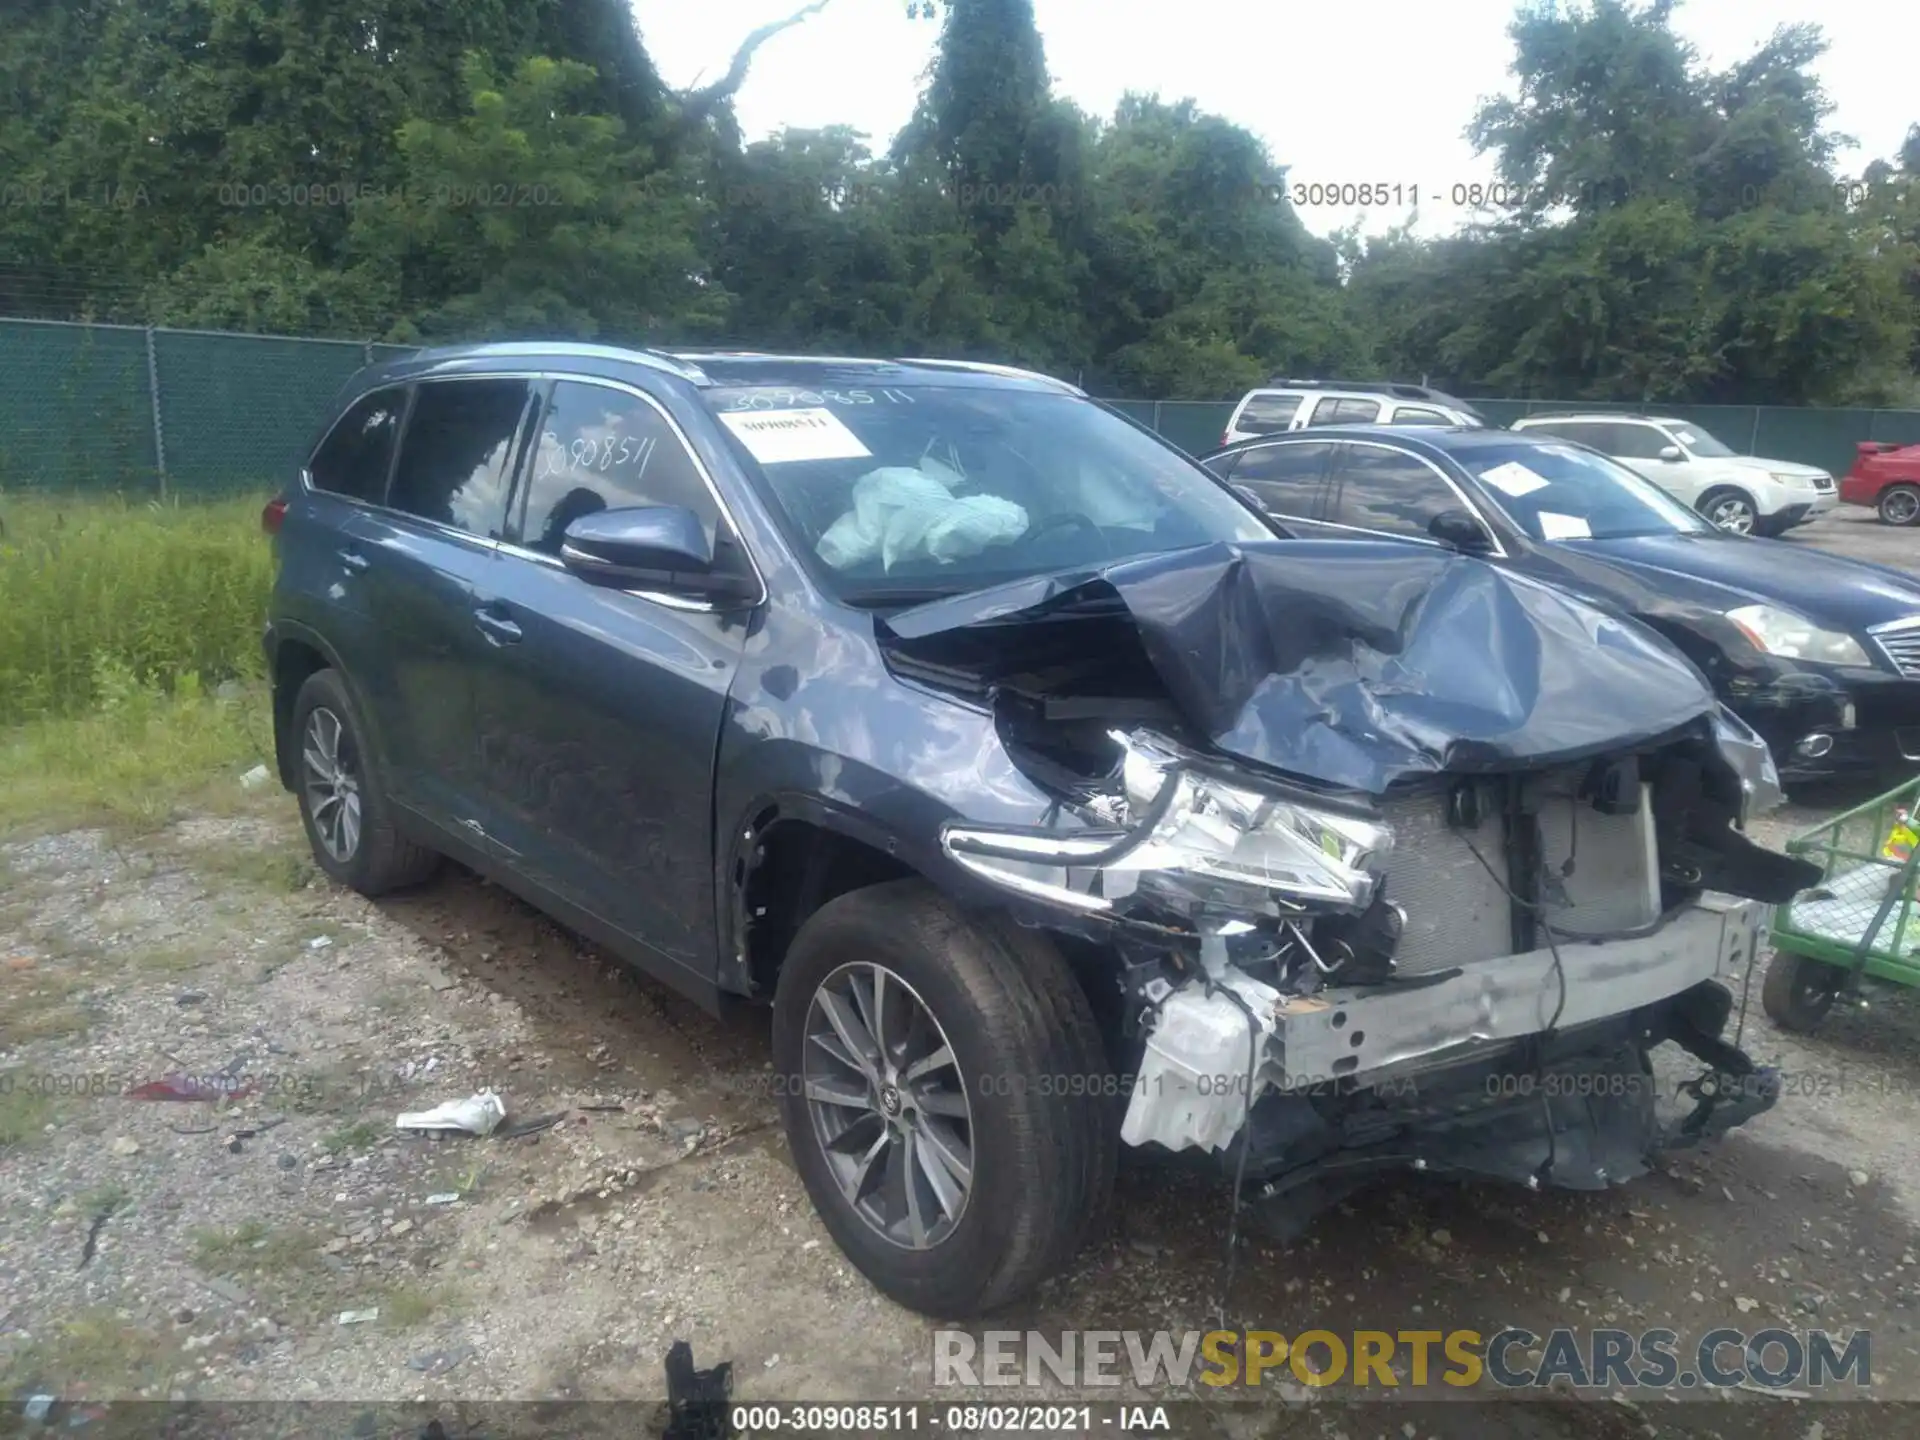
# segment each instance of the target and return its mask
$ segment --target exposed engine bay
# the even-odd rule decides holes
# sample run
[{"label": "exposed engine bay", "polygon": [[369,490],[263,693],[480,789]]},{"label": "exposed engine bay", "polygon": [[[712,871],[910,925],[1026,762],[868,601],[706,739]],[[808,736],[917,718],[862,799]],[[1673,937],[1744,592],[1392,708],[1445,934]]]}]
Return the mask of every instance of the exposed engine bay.
[{"label": "exposed engine bay", "polygon": [[[1422,547],[1288,541],[1271,546],[1213,546],[918,607],[881,623],[882,645],[897,672],[990,708],[1007,755],[1057,803],[1031,827],[948,823],[941,844],[952,863],[1095,954],[1116,995],[1116,1050],[1134,1065],[1124,1141],[1227,1155],[1275,1194],[1318,1187],[1330,1198],[1369,1165],[1463,1170],[1539,1183],[1602,1185],[1640,1174],[1653,1150],[1721,1131],[1774,1103],[1775,1080],[1718,1038],[1733,1001],[1716,978],[1748,963],[1768,904],[1788,900],[1818,872],[1748,840],[1743,822],[1782,798],[1766,745],[1718,703],[1697,671],[1653,633],[1485,562]],[[1670,1038],[1706,1064],[1688,1118],[1664,1129],[1656,1123],[1649,1051]]]}]

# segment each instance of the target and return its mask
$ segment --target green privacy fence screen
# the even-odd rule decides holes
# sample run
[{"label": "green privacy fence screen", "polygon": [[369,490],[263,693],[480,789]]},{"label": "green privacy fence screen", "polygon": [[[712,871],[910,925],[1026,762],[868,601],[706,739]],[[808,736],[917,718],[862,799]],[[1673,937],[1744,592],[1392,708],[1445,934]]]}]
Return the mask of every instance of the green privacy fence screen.
[{"label": "green privacy fence screen", "polygon": [[[120,492],[183,497],[275,489],[294,471],[335,393],[355,371],[374,361],[408,353],[409,348],[353,341],[0,319],[0,488]],[[1920,410],[1826,409],[1736,406],[1636,406],[1542,400],[1474,400],[1489,420],[1504,424],[1526,413],[1567,408],[1618,411],[1649,408],[1708,430],[1737,451],[1820,466],[1838,475],[1851,465],[1858,440],[1920,442]],[[1197,456],[1218,446],[1235,402],[1113,401],[1107,402]]]},{"label": "green privacy fence screen", "polygon": [[66,491],[113,491],[162,497],[212,496],[277,488],[296,467],[334,395],[352,374],[374,360],[410,353],[407,347],[330,340],[0,319],[0,488]]}]

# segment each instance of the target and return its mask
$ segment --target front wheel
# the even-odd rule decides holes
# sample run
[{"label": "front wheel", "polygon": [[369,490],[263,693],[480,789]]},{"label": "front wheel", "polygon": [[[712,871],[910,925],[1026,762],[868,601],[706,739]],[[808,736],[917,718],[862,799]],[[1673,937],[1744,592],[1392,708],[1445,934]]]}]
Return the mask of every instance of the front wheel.
[{"label": "front wheel", "polygon": [[907,879],[862,889],[829,901],[801,927],[782,968],[774,1003],[774,1055],[785,1127],[797,1169],[824,1224],[842,1250],[876,1287],[903,1306],[940,1318],[968,1319],[1013,1300],[1068,1263],[1106,1204],[1116,1164],[1118,1136],[1108,1092],[1115,1087],[1087,1001],[1052,942],[995,916],[969,916],[925,882]]},{"label": "front wheel", "polygon": [[1894,485],[1882,492],[1876,506],[1880,520],[1889,526],[1908,527],[1920,522],[1920,488],[1908,485]]},{"label": "front wheel", "polygon": [[1750,535],[1755,532],[1758,521],[1757,507],[1752,497],[1737,488],[1722,487],[1708,492],[1698,503],[1698,512],[1718,529],[1733,534]]},{"label": "front wheel", "polygon": [[1831,1009],[1846,977],[1840,968],[1787,951],[1776,951],[1765,976],[1762,997],[1764,1010],[1781,1028],[1797,1033],[1810,1033],[1818,1027]]}]

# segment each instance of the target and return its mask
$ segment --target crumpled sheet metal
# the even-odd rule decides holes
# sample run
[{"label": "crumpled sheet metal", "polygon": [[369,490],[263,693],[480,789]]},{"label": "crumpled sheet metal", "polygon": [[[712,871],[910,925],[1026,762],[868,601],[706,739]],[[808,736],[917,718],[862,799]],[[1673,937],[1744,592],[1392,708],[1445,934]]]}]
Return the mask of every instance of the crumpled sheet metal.
[{"label": "crumpled sheet metal", "polygon": [[1483,560],[1435,548],[1379,542],[1279,541],[1270,544],[1214,544],[1131,561],[1072,578],[1045,577],[911,609],[888,622],[893,634],[909,642],[973,624],[1039,618],[1110,594],[1122,603],[1173,703],[1221,752],[1283,772],[1374,795],[1421,774],[1485,772],[1572,761],[1672,734],[1719,709],[1708,682],[1676,649],[1651,631]]}]

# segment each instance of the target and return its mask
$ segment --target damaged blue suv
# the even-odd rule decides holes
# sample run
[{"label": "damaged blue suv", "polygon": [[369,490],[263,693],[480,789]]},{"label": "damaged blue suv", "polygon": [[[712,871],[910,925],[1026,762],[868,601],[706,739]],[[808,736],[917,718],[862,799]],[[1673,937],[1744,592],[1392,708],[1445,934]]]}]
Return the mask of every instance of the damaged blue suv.
[{"label": "damaged blue suv", "polygon": [[[1277,539],[1258,512],[1183,454],[1059,381],[972,363],[661,353],[558,343],[434,350],[363,372],[338,400],[299,478],[267,510],[279,561],[267,635],[279,769],[326,873],[371,896],[426,879],[444,855],[483,873],[702,1004],[769,1001],[780,1102],[796,1165],[831,1234],[874,1284],[910,1308],[956,1318],[998,1307],[1068,1261],[1103,1210],[1121,1145],[1205,1156],[1254,1185],[1277,1224],[1297,1225],[1364,1179],[1402,1168],[1592,1189],[1638,1176],[1658,1150],[1715,1135],[1773,1104],[1777,1080],[1721,1037],[1767,901],[1784,900],[1816,877],[1744,837],[1746,815],[1779,797],[1768,752],[1666,640],[1549,586],[1442,547]],[[1655,1106],[1651,1051],[1671,1041],[1700,1064],[1680,1107]]]}]

